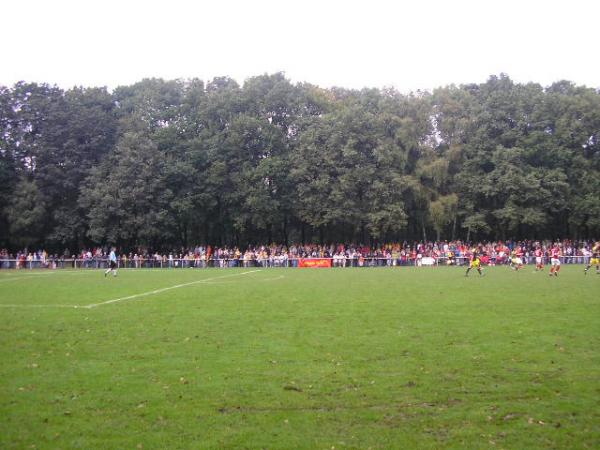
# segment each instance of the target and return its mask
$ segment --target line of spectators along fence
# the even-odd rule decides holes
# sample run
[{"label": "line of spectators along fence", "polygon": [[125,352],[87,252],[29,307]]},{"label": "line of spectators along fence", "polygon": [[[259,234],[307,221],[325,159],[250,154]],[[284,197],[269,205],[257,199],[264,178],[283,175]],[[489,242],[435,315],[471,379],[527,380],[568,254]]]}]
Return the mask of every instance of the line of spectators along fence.
[{"label": "line of spectators along fence", "polygon": [[[228,258],[164,259],[152,258],[135,260],[124,258],[118,258],[118,268],[123,269],[148,269],[169,268],[173,269],[188,268],[232,268],[241,267],[248,268],[252,267],[267,268],[296,268],[300,266],[299,261],[331,260],[331,267],[372,267],[423,266],[462,266],[468,264],[470,258],[465,256],[449,258],[445,256],[416,258],[412,257],[395,258],[387,257],[353,257],[300,258],[276,257],[247,259],[241,258]],[[95,257],[90,259],[52,258],[34,261],[14,259],[0,259],[0,269],[106,269],[109,265],[109,258],[99,258]],[[588,264],[591,256],[561,256],[560,261],[565,264]],[[507,265],[511,262],[509,257],[491,257],[487,260],[483,261],[484,265]],[[523,264],[535,264],[535,256],[522,256]],[[550,257],[543,257],[544,264],[550,264]]]}]

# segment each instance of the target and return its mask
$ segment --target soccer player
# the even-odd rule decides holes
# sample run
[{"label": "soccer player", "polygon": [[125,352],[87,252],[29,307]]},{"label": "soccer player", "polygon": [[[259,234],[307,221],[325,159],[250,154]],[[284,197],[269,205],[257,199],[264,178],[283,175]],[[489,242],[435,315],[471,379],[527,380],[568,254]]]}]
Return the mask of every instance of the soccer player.
[{"label": "soccer player", "polygon": [[511,263],[510,265],[512,269],[516,271],[520,270],[523,266],[523,262],[521,257],[518,255],[522,254],[520,250],[520,248],[517,249],[519,250],[515,249],[511,252]]},{"label": "soccer player", "polygon": [[551,275],[557,276],[560,269],[561,264],[560,259],[561,253],[558,244],[555,244],[552,248],[550,252],[551,254],[551,268],[549,276],[553,276]]},{"label": "soccer player", "polygon": [[539,271],[543,271],[544,267],[543,262],[543,252],[540,246],[538,246],[535,251],[534,253],[536,262],[536,272]]},{"label": "soccer player", "polygon": [[584,271],[586,275],[588,271],[594,264],[596,267],[596,273],[600,275],[600,241],[598,241],[592,248],[592,253],[591,258],[587,266]]},{"label": "soccer player", "polygon": [[454,265],[455,263],[455,255],[453,251],[452,250],[448,250],[447,253],[447,265]]},{"label": "soccer player", "polygon": [[106,277],[108,273],[112,271],[114,277],[118,276],[117,275],[117,257],[115,252],[115,248],[113,247],[109,255],[109,268],[104,272],[104,276]]},{"label": "soccer player", "polygon": [[476,268],[480,276],[484,276],[480,266],[480,258],[476,248],[475,250],[475,247],[472,251],[470,258],[470,263],[465,274],[466,278],[468,275],[471,269]]}]

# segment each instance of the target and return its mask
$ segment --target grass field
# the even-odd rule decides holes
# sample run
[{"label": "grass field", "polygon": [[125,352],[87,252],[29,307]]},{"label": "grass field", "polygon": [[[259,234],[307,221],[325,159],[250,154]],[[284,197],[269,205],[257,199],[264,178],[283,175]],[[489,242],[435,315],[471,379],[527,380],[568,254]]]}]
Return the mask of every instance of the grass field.
[{"label": "grass field", "polygon": [[0,448],[77,449],[343,448],[508,449],[600,448],[600,277],[592,271],[585,277],[582,266],[564,266],[558,279],[528,268],[516,273],[505,267],[490,268],[482,279],[475,273],[466,279],[462,268],[147,270],[121,271],[117,278],[105,278],[100,271],[0,272]]}]

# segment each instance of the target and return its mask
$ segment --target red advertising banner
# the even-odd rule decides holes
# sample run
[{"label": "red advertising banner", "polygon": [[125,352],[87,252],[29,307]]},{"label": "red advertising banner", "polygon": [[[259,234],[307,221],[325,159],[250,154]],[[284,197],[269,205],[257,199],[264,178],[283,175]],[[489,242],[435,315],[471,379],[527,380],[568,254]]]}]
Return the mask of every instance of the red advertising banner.
[{"label": "red advertising banner", "polygon": [[313,258],[309,259],[301,258],[298,261],[298,267],[303,268],[328,268],[332,267],[331,259],[327,258]]}]

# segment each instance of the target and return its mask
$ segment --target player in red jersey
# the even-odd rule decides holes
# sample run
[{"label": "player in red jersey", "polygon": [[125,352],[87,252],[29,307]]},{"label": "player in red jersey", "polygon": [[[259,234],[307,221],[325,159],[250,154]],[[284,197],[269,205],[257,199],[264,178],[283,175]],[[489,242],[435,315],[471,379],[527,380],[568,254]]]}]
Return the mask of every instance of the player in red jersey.
[{"label": "player in red jersey", "polygon": [[551,256],[551,268],[549,276],[553,276],[551,275],[557,276],[560,269],[561,262],[560,261],[561,252],[559,247],[556,243],[552,248],[550,252]]},{"label": "player in red jersey", "polygon": [[524,257],[525,253],[524,249],[522,246],[518,246],[516,249],[516,255],[522,262],[524,261]]},{"label": "player in red jersey", "polygon": [[542,249],[538,246],[535,251],[534,253],[536,262],[536,271],[543,271],[544,267],[543,262],[543,253]]}]

